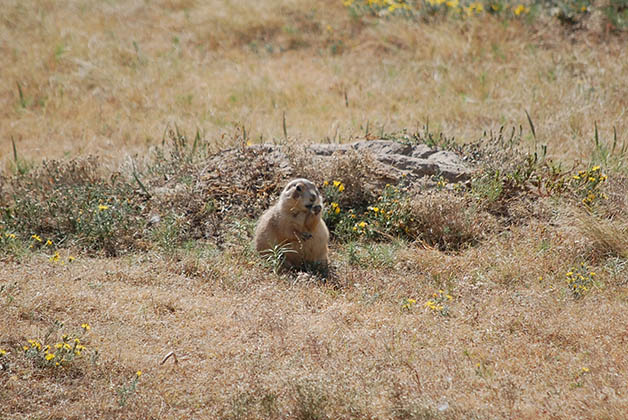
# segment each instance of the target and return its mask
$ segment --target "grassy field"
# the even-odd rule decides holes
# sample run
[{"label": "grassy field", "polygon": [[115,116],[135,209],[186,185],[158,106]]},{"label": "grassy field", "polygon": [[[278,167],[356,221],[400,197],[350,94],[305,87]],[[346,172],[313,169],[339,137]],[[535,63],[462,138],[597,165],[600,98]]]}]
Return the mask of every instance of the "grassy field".
[{"label": "grassy field", "polygon": [[[623,2],[495,3],[277,0],[273,1],[7,1],[0,12],[0,419],[156,418],[294,419],[624,419],[628,410],[628,149],[628,66]],[[275,198],[289,177],[246,145],[269,142],[290,146],[289,158],[300,165],[291,175],[312,178],[326,193],[331,234],[331,272],[277,272],[274,260],[257,257],[250,244],[256,219]],[[449,149],[463,155],[474,167],[470,181],[452,184],[436,177],[410,185],[400,178],[388,186],[364,156],[338,157],[322,168],[304,160],[301,144],[383,138]]]}]

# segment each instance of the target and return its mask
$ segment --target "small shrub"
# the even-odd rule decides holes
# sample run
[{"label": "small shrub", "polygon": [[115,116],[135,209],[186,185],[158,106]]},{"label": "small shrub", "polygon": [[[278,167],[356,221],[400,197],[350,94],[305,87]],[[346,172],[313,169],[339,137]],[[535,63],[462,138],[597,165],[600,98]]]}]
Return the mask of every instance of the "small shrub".
[{"label": "small shrub", "polygon": [[595,166],[587,170],[581,170],[575,175],[573,175],[569,185],[576,197],[580,199],[581,203],[588,207],[592,206],[601,199],[607,198],[605,194],[600,191],[602,186],[607,180],[607,176],[601,172],[600,166]]},{"label": "small shrub", "polygon": [[595,284],[594,278],[597,274],[594,272],[589,270],[584,263],[570,270],[566,273],[567,283],[569,289],[577,300],[582,297],[589,292],[589,291]]},{"label": "small shrub", "polygon": [[488,233],[495,229],[496,225],[493,217],[477,208],[473,201],[467,198],[458,196],[450,192],[429,194],[413,199],[410,204],[410,226],[409,231],[418,239],[430,246],[436,247],[443,251],[456,251],[467,245],[473,245],[477,243]]},{"label": "small shrub", "polygon": [[433,293],[432,297],[423,305],[430,310],[439,314],[443,316],[449,316],[450,307],[449,306],[452,301],[453,301],[453,297],[448,293],[446,293],[442,290],[438,290],[438,292]]},{"label": "small shrub", "polygon": [[30,235],[34,234],[46,237],[57,243],[69,242],[88,250],[104,250],[110,255],[114,255],[133,246],[134,236],[140,229],[142,208],[140,197],[134,192],[134,186],[117,172],[108,177],[101,176],[98,159],[92,158],[63,162],[53,161],[45,162],[38,170],[11,178],[2,192],[1,213],[2,222],[6,229]]},{"label": "small shrub", "polygon": [[611,26],[617,30],[624,30],[628,29],[628,0],[608,0],[607,5],[602,9],[609,22]]},{"label": "small shrub", "polygon": [[304,381],[299,383],[295,384],[295,397],[294,418],[301,420],[321,420],[329,418],[326,412],[326,407],[329,401],[329,397],[321,385],[311,381]]},{"label": "small shrub", "polygon": [[[84,353],[88,351],[86,347],[81,344],[81,340],[77,335],[63,334],[60,341],[50,344],[46,344],[48,336],[42,342],[32,339],[27,341],[29,343],[23,346],[24,355],[29,359],[31,359],[36,366],[43,368],[47,367],[60,368],[65,368],[73,365],[75,361],[83,357]],[[91,328],[88,324],[81,324],[82,331],[81,336]]]}]

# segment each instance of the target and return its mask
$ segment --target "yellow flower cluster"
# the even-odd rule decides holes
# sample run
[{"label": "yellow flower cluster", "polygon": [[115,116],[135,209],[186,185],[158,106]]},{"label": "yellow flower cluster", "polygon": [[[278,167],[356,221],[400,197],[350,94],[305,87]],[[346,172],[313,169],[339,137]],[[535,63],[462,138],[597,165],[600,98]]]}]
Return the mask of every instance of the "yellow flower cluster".
[{"label": "yellow flower cluster", "polygon": [[367,209],[373,212],[377,215],[378,214],[384,217],[385,218],[389,218],[393,213],[393,211],[391,210],[386,211],[384,208],[380,208],[375,206],[369,206]]},{"label": "yellow flower cluster", "polygon": [[[44,241],[40,235],[36,234],[31,235],[32,242],[29,246],[29,248],[42,247],[50,247],[54,249],[54,243],[50,238]],[[64,266],[65,262],[61,258],[59,251],[55,250],[54,254],[49,257],[49,261],[53,263],[58,263]],[[17,235],[10,233],[5,236],[11,239],[15,239]],[[71,263],[75,260],[76,257],[70,256],[66,260]]]},{"label": "yellow flower cluster", "polygon": [[351,6],[365,7],[372,10],[378,11],[383,10],[389,12],[393,12],[398,9],[409,10],[410,6],[403,0],[343,0],[342,2],[345,7],[353,7]]},{"label": "yellow flower cluster", "polygon": [[338,204],[339,203],[333,202],[330,205],[332,212],[336,214],[340,213],[340,208]]},{"label": "yellow flower cluster", "polygon": [[[81,356],[86,347],[82,345],[80,339],[77,337],[74,338],[67,334],[63,334],[61,341],[51,345],[44,345],[36,340],[28,340],[28,345],[24,345],[23,349],[27,357],[31,358],[36,360],[40,366],[54,366],[56,367],[63,366],[71,362],[76,358]],[[90,328],[82,327],[85,332]],[[89,327],[87,323],[82,325]]]},{"label": "yellow flower cluster", "polygon": [[601,167],[596,165],[589,170],[580,170],[577,174],[572,176],[572,184],[584,197],[581,201],[584,205],[589,206],[594,204],[595,200],[599,198],[605,199],[607,198],[605,194],[599,192],[599,185],[607,181],[608,177],[601,172]]},{"label": "yellow flower cluster", "polygon": [[530,12],[530,8],[523,5],[524,4],[519,4],[513,9],[513,13],[517,16],[519,16],[523,14],[527,14]]},{"label": "yellow flower cluster", "polygon": [[345,188],[344,184],[340,181],[335,180],[330,183],[329,181],[324,181],[323,183],[323,187],[327,187],[331,185],[340,192],[342,192],[346,189]]},{"label": "yellow flower cluster", "polygon": [[[464,12],[468,16],[479,14],[485,11],[483,2],[478,1],[466,2],[469,0],[428,0],[424,0],[424,2],[415,2],[410,4],[403,0],[343,0],[342,3],[345,7],[360,8],[383,15],[394,12],[397,10],[406,10],[410,12],[419,12],[425,5],[432,9],[432,12],[444,5],[446,8],[440,10],[450,10],[460,13]],[[514,16],[522,16],[530,13],[530,8],[525,5],[520,3],[505,7],[498,3],[490,3],[490,9],[494,12],[499,12],[503,10],[510,10]]]},{"label": "yellow flower cluster", "polygon": [[402,309],[406,310],[410,310],[416,303],[416,300],[411,298],[407,298],[402,305]]},{"label": "yellow flower cluster", "polygon": [[360,221],[353,226],[352,230],[357,233],[362,234],[366,233],[366,228],[367,230],[368,223],[364,221]]},{"label": "yellow flower cluster", "polygon": [[572,292],[576,298],[582,297],[586,293],[590,290],[594,283],[594,279],[597,274],[592,271],[588,271],[583,262],[578,268],[570,270],[566,273],[567,283],[569,288]]},{"label": "yellow flower cluster", "polygon": [[426,307],[445,316],[448,315],[448,303],[454,299],[450,294],[446,293],[442,290],[438,290],[438,292],[432,294],[432,298],[428,300],[424,305]]}]

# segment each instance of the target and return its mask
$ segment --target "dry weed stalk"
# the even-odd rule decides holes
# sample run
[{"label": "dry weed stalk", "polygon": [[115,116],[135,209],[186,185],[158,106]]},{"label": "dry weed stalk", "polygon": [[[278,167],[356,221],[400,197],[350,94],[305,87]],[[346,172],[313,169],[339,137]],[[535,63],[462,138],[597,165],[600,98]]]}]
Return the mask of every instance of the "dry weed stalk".
[{"label": "dry weed stalk", "polygon": [[599,217],[589,212],[580,212],[577,216],[577,224],[580,231],[588,240],[595,250],[601,255],[628,258],[628,222],[625,218],[605,219]]}]

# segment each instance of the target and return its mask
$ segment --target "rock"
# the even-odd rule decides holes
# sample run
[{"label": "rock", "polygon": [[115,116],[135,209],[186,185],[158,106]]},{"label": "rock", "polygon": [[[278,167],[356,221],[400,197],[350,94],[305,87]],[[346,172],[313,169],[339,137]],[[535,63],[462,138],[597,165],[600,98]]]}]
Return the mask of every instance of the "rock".
[{"label": "rock", "polygon": [[431,148],[425,144],[419,144],[415,145],[386,140],[374,140],[370,141],[360,141],[348,144],[314,144],[306,147],[306,151],[311,151],[314,155],[322,157],[329,157],[336,153],[346,153],[352,150],[362,153],[368,153],[379,162],[388,170],[394,173],[399,172],[411,174],[418,177],[439,175],[451,182],[461,181],[469,178],[471,169],[457,153],[449,151],[441,151]]},{"label": "rock", "polygon": [[[451,183],[469,179],[472,169],[457,153],[431,148],[425,144],[413,144],[387,140],[365,140],[344,144],[312,144],[303,147],[304,154],[312,154],[312,161],[317,161],[323,162],[335,155],[356,152],[360,155],[368,154],[374,161],[380,164],[381,172],[390,174],[396,177],[406,175],[415,178],[427,176],[441,176]],[[269,144],[261,144],[249,146],[245,148],[247,159],[261,158],[268,162],[285,173],[290,173],[292,169],[288,151],[285,146]],[[220,162],[225,162],[228,155],[235,150],[222,152],[209,168],[221,167]]]}]

